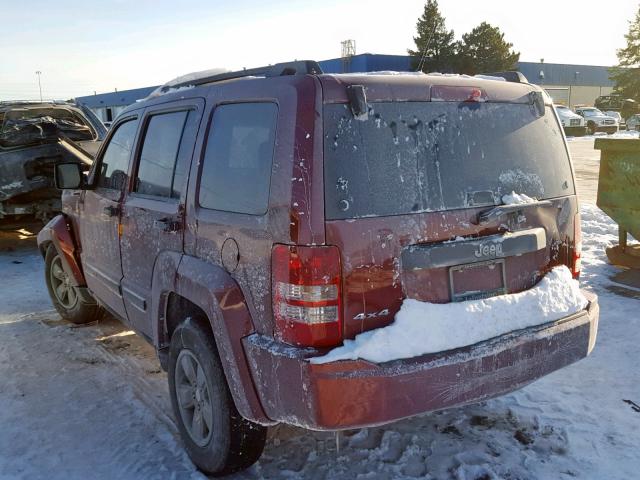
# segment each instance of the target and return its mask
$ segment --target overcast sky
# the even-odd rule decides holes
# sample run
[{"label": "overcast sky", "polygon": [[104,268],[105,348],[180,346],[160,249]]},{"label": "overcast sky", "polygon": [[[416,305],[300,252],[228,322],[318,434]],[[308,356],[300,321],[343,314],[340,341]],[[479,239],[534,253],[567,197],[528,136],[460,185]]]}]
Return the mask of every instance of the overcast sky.
[{"label": "overcast sky", "polygon": [[[423,9],[424,0],[326,0],[315,2],[308,0],[226,0],[175,1],[161,0],[30,0],[24,1],[0,0],[3,39],[0,45],[0,99],[38,98],[37,70],[42,71],[43,97],[64,98],[159,84],[184,73],[216,67],[235,69],[295,59],[321,60],[340,56],[340,40],[355,39],[358,53],[406,54],[406,49],[414,46],[415,24]],[[498,26],[521,55],[521,60],[600,65],[616,64],[615,50],[624,45],[624,35],[639,6],[639,0],[598,1],[594,0],[439,0],[448,28],[455,30],[456,39],[484,20]]]}]

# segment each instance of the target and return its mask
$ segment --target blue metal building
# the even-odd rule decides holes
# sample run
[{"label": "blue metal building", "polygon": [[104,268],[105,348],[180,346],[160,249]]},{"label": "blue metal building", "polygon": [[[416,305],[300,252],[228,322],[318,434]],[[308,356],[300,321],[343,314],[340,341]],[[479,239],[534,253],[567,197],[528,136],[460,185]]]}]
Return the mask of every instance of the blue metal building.
[{"label": "blue metal building", "polygon": [[[609,77],[609,67],[601,66],[566,64],[543,63],[533,62],[518,62],[518,68],[532,83],[554,85],[593,86],[613,87],[613,83]],[[542,71],[543,76],[539,75]]]},{"label": "blue metal building", "polygon": [[140,99],[147,97],[157,86],[126,90],[106,93],[87,96],[77,97],[75,99],[77,103],[85,105],[91,109],[103,122],[110,122],[127,106]]},{"label": "blue metal building", "polygon": [[[608,66],[601,66],[527,62],[518,62],[518,68],[531,82],[536,84],[611,87],[613,83],[609,78]],[[347,58],[337,58],[320,61],[319,64],[325,73],[371,72],[388,70],[395,71],[412,71],[412,57],[400,55],[383,55],[366,53]]]},{"label": "blue metal building", "polygon": [[386,55],[365,53],[346,58],[338,58],[326,60],[318,62],[324,73],[340,73],[361,72],[384,71],[411,71],[411,65],[412,57],[401,55]]}]

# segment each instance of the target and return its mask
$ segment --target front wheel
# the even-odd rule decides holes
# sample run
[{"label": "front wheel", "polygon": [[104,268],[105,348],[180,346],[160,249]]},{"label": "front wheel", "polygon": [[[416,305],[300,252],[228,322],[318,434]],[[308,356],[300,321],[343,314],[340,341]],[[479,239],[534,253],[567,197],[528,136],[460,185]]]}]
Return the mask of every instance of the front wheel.
[{"label": "front wheel", "polygon": [[103,313],[101,308],[88,292],[81,291],[81,287],[72,285],[71,279],[64,269],[62,263],[62,258],[54,246],[50,245],[47,250],[45,257],[45,272],[47,288],[54,307],[63,318],[77,324],[83,324],[99,319]]},{"label": "front wheel", "polygon": [[241,417],[236,408],[227,385],[221,363],[211,334],[201,322],[189,316],[173,333],[170,346],[168,378],[172,407],[186,449],[191,459],[202,471],[216,476],[229,474],[247,468],[257,461],[262,453],[266,439],[267,428],[248,421]]},{"label": "front wheel", "polygon": [[593,136],[596,132],[597,128],[594,122],[589,122],[587,126],[588,133]]}]

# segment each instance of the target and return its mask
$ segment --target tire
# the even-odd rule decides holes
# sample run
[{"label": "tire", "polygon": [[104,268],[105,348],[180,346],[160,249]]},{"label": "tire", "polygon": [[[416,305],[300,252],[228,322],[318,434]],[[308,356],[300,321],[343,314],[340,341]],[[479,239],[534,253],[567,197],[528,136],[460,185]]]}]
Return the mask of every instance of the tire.
[{"label": "tire", "polygon": [[589,122],[587,126],[588,133],[591,135],[593,135],[595,134],[597,129],[595,123],[591,122]]},{"label": "tire", "polygon": [[68,284],[68,276],[62,268],[61,260],[61,256],[53,245],[49,245],[45,257],[45,278],[48,290],[52,303],[59,314],[65,319],[75,324],[82,324],[91,322],[100,319],[104,313],[102,309],[86,290],[81,287],[75,287]]},{"label": "tire", "polygon": [[176,329],[172,335],[169,352],[169,365],[168,374],[170,395],[175,418],[182,437],[185,448],[192,461],[205,473],[215,476],[222,476],[247,468],[257,461],[261,455],[265,445],[267,428],[243,419],[236,409],[227,384],[212,335],[204,320],[188,316]]}]

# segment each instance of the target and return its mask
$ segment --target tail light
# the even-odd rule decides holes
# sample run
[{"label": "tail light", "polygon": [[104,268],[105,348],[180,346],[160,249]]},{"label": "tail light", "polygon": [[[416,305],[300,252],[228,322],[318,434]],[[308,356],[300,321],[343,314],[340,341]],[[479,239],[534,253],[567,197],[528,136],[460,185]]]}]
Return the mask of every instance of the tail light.
[{"label": "tail light", "polygon": [[574,243],[572,259],[572,273],[574,278],[577,279],[579,278],[581,270],[581,261],[582,243],[581,222],[581,218],[580,213],[577,213],[574,218]]},{"label": "tail light", "polygon": [[332,246],[309,247],[299,246],[275,245],[272,252],[272,267],[273,309],[276,322],[276,337],[286,343],[298,346],[327,347],[341,343],[342,335],[341,266],[339,249]]}]

